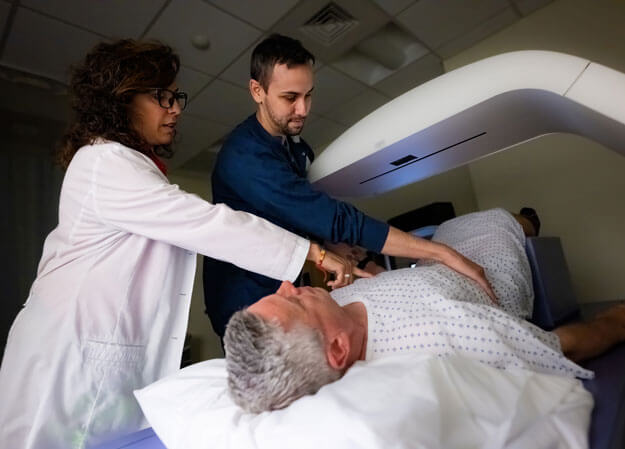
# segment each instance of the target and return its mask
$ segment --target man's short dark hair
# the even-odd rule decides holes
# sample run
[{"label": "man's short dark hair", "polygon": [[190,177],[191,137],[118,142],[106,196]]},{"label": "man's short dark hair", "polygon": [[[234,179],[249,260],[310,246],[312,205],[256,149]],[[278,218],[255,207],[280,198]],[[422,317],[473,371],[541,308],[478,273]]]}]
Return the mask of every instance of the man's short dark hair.
[{"label": "man's short dark hair", "polygon": [[295,66],[315,63],[315,58],[310,52],[303,47],[300,41],[289,37],[278,34],[272,34],[256,46],[252,54],[251,61],[250,74],[251,78],[259,82],[265,91],[267,91],[273,69],[276,64],[286,64],[289,69]]}]

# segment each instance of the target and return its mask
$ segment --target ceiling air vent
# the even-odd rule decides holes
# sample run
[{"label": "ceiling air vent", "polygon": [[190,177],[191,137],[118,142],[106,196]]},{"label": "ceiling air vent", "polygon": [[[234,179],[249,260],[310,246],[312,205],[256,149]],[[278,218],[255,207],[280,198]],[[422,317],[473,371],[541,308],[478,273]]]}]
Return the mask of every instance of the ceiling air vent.
[{"label": "ceiling air vent", "polygon": [[330,2],[312,17],[301,27],[301,31],[323,45],[328,47],[332,45],[352,29],[358,25],[358,21],[346,11],[335,3]]}]

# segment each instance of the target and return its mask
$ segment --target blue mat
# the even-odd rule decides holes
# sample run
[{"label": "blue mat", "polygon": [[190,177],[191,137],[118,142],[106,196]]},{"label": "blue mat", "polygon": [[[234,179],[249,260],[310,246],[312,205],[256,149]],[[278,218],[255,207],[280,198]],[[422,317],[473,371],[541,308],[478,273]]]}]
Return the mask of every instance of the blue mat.
[{"label": "blue mat", "polygon": [[166,448],[151,428],[148,428],[125,436],[119,439],[114,440],[98,446],[92,449],[166,449]]}]

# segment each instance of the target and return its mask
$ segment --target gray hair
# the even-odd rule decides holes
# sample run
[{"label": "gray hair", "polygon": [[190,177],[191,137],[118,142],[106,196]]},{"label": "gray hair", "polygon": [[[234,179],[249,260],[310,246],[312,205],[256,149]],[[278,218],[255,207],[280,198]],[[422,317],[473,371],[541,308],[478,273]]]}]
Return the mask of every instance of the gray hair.
[{"label": "gray hair", "polygon": [[316,393],[323,385],[333,382],[341,376],[340,372],[330,367],[326,359],[322,337],[317,330],[301,326],[296,326],[287,332],[275,321],[268,321],[246,310],[235,312],[229,321],[224,338],[227,367],[229,393],[234,402],[248,412],[256,413],[283,408],[302,396]]}]

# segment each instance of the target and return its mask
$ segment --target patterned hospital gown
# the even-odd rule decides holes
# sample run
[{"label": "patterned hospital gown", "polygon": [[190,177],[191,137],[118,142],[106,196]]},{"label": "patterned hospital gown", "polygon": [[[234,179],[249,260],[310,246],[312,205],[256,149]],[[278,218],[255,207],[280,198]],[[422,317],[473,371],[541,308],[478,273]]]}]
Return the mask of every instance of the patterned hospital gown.
[{"label": "patterned hospital gown", "polygon": [[585,370],[562,355],[557,335],[541,330],[523,319],[532,314],[533,294],[530,269],[524,247],[525,237],[521,227],[511,215],[501,208],[462,216],[443,223],[432,238],[448,245],[483,266],[501,306],[494,306],[484,291],[473,281],[439,263],[423,263],[415,267],[383,273],[373,278],[357,280],[353,285],[331,292],[334,298],[341,306],[357,301],[363,302],[367,309],[369,329],[366,356],[367,360],[403,352],[429,352],[442,357],[449,354],[461,354],[502,369],[517,367],[539,372],[584,378],[594,377],[592,371]]}]

